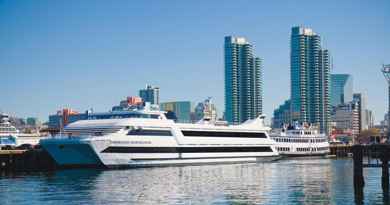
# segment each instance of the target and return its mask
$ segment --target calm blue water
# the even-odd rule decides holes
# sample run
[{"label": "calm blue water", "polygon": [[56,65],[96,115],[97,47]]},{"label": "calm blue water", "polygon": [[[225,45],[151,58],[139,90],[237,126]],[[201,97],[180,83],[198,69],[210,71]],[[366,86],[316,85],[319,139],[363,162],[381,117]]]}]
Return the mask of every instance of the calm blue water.
[{"label": "calm blue water", "polygon": [[[355,204],[354,197],[352,174],[352,161],[348,159],[344,160],[318,159],[303,159],[293,160],[289,159],[271,163],[255,164],[213,165],[178,167],[152,168],[121,170],[66,170],[48,173],[19,174],[15,175],[6,174],[0,175],[0,205],[15,204],[53,204],[57,205],[70,204],[218,204]],[[380,180],[382,170],[374,168],[364,169],[366,185],[364,192],[364,204],[383,204]]]}]

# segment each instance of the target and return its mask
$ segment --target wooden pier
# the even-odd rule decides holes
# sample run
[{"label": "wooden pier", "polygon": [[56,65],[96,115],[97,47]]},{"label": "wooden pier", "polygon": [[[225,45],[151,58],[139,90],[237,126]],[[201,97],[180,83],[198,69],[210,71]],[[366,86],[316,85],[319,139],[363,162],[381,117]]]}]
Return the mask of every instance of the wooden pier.
[{"label": "wooden pier", "polygon": [[[371,145],[355,145],[352,147],[353,159],[353,174],[355,197],[355,204],[363,204],[364,195],[363,192],[365,181],[364,183],[363,167],[378,167],[382,168],[382,178],[381,182],[383,194],[383,200],[384,204],[389,204],[389,170],[390,148],[390,144],[375,144]],[[364,160],[364,156],[366,156],[366,160]]]},{"label": "wooden pier", "polygon": [[336,144],[338,145],[330,145],[330,155],[338,157],[349,157],[352,152],[352,145]]}]

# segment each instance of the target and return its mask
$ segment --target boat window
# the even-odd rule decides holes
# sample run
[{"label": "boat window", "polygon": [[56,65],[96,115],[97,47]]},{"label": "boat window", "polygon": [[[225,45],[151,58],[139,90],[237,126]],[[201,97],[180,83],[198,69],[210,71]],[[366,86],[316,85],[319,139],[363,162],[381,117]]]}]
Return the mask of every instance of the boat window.
[{"label": "boat window", "polygon": [[102,151],[104,153],[205,153],[209,152],[213,153],[224,152],[272,152],[272,151],[271,147],[247,147],[241,146],[243,147],[213,147],[209,146],[205,147],[120,147],[114,146],[116,147],[109,147]]},{"label": "boat window", "polygon": [[156,114],[152,114],[134,113],[130,113],[126,114],[120,113],[110,113],[112,114],[96,115],[90,116],[89,119],[112,119],[129,118],[147,118],[158,119],[159,117],[160,116]]},{"label": "boat window", "polygon": [[182,131],[182,132],[184,136],[197,137],[230,137],[249,138],[266,138],[266,137],[265,133],[259,132],[261,133],[247,132],[227,132],[209,131]]},{"label": "boat window", "polygon": [[129,135],[141,135],[146,136],[144,135],[151,136],[172,136],[172,134],[170,130],[159,130],[143,129],[133,129],[135,130],[131,130],[126,134]]}]

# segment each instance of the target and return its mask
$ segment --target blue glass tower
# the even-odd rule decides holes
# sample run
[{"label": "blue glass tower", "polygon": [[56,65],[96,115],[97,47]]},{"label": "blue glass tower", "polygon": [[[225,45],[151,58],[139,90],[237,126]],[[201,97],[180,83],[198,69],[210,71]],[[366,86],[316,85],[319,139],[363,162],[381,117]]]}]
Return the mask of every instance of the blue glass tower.
[{"label": "blue glass tower", "polygon": [[291,78],[291,114],[292,120],[297,120],[301,122],[306,122],[319,125],[322,132],[328,132],[330,117],[330,76],[331,64],[329,51],[321,49],[321,38],[309,28],[299,27],[293,27],[291,35],[291,49],[290,56]]},{"label": "blue glass tower", "polygon": [[342,104],[353,101],[352,100],[353,92],[353,79],[351,75],[347,74],[332,74],[331,77],[331,104],[332,106],[336,106]]},{"label": "blue glass tower", "polygon": [[228,36],[225,39],[224,47],[225,53],[225,118],[229,123],[236,124],[243,122],[249,119],[253,119],[262,114],[262,59],[253,56],[253,46],[247,42],[245,38]]}]

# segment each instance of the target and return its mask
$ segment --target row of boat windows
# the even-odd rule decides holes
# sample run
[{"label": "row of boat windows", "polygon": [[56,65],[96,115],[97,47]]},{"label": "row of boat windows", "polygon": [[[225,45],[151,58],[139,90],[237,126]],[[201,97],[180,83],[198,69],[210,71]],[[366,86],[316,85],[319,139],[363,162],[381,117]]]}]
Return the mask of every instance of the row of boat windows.
[{"label": "row of boat windows", "polygon": [[172,136],[172,135],[171,131],[167,130],[152,130],[138,129],[134,129],[136,130],[131,130],[126,134],[129,135],[140,135],[157,136]]},{"label": "row of boat windows", "polygon": [[272,151],[271,147],[133,147],[111,146],[113,147],[109,147],[102,151],[104,153],[174,153],[178,154],[193,153],[215,153],[238,152],[272,152]]},{"label": "row of boat windows", "polygon": [[281,142],[298,143],[313,143],[326,142],[326,139],[302,139],[296,138],[298,139],[292,138],[275,138],[274,140],[277,142]]},{"label": "row of boat windows", "polygon": [[312,133],[313,132],[306,131],[304,132],[292,132],[292,134],[294,134],[301,135],[299,134],[311,135]]},{"label": "row of boat windows", "polygon": [[136,114],[132,113],[130,114],[119,114],[101,115],[96,115],[90,116],[87,118],[91,120],[100,119],[113,119],[130,118],[146,118],[157,119],[161,116],[154,114]]},{"label": "row of boat windows", "polygon": [[277,147],[277,150],[280,151],[290,151],[290,147]]},{"label": "row of boat windows", "polygon": [[296,148],[296,151],[301,152],[317,151],[324,151],[329,149],[326,147],[315,147],[313,148]]},{"label": "row of boat windows", "polygon": [[[239,132],[227,132],[207,131],[182,131],[182,132],[184,136],[195,137],[230,137],[251,138],[266,138],[266,135],[263,133],[259,133]],[[129,135],[136,135],[155,136],[172,136],[172,132],[169,130],[158,130],[138,129],[134,129],[136,130],[131,130],[126,134]]]},{"label": "row of boat windows", "polygon": [[2,128],[1,127],[0,132],[13,132],[17,130],[14,128]]}]

